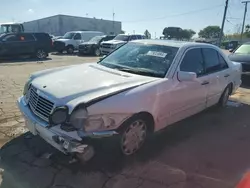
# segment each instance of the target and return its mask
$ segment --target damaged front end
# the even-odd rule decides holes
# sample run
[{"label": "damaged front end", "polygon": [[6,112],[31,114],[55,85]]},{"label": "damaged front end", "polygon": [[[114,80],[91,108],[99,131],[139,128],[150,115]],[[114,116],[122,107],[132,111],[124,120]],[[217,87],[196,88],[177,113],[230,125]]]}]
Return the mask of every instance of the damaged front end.
[{"label": "damaged front end", "polygon": [[38,135],[46,141],[57,149],[66,154],[75,155],[83,161],[88,161],[93,157],[95,153],[95,148],[93,143],[92,145],[92,140],[98,140],[103,138],[112,137],[119,134],[116,130],[122,121],[126,119],[128,115],[119,115],[115,114],[103,115],[89,115],[86,108],[82,105],[77,106],[69,116],[68,107],[59,107],[54,109],[49,118],[49,121],[47,122],[43,120],[33,113],[29,105],[26,101],[25,97],[18,98],[18,105],[25,118],[27,128],[28,128],[33,135]]}]

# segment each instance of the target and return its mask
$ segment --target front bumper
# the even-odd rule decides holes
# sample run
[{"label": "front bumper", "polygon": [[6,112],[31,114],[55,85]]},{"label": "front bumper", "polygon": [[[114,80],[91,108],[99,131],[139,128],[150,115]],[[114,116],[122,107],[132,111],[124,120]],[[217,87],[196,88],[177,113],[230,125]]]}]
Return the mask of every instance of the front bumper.
[{"label": "front bumper", "polygon": [[79,46],[79,53],[85,54],[89,54],[93,52],[92,47],[90,46]]},{"label": "front bumper", "polygon": [[105,55],[106,55],[110,53],[116,49],[111,48],[101,47],[100,49],[102,54]]},{"label": "front bumper", "polygon": [[93,141],[94,140],[103,138],[112,137],[118,134],[116,131],[112,131],[90,132],[79,132],[75,131],[69,132],[63,131],[60,127],[60,125],[50,127],[48,123],[44,121],[39,118],[32,112],[27,104],[24,99],[24,97],[20,97],[17,102],[19,108],[23,115],[24,116],[26,125],[30,132],[34,135],[38,135],[44,139],[47,142],[60,151],[66,154],[73,153],[84,153],[88,148],[89,147],[93,147],[95,146],[91,145],[91,140]]}]

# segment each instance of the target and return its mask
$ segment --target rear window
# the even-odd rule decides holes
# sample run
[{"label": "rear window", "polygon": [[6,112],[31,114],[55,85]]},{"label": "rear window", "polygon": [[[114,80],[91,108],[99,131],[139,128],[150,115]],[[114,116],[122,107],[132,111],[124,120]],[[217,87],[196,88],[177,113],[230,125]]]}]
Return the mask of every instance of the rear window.
[{"label": "rear window", "polygon": [[35,38],[38,40],[51,40],[50,36],[48,34],[44,33],[34,33]]}]

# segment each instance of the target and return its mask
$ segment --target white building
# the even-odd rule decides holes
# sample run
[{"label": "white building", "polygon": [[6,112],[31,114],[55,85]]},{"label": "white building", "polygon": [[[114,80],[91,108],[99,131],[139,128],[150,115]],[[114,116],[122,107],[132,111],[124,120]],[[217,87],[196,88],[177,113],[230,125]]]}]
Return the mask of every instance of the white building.
[{"label": "white building", "polygon": [[105,33],[106,34],[120,34],[122,30],[122,26],[121,22],[117,21],[106,20],[93,18],[81,17],[72,16],[64,15],[56,15],[54,16],[48,17],[41,19],[36,20],[23,23],[25,32],[45,32],[54,35],[61,36],[65,34],[66,32],[71,31],[87,30],[92,31],[100,31]]}]

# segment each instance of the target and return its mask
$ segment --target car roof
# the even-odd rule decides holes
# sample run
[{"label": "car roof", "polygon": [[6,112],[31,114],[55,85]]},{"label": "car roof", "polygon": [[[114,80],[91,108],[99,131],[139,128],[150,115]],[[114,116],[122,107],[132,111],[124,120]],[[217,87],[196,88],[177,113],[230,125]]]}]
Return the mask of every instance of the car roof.
[{"label": "car roof", "polygon": [[148,44],[162,45],[174,47],[180,48],[186,46],[184,47],[200,46],[213,46],[215,45],[204,43],[191,42],[185,41],[168,40],[146,39],[142,39],[144,40],[135,40],[130,42],[134,42]]},{"label": "car roof", "polygon": [[129,36],[136,35],[145,36],[142,34],[118,34],[124,36]]},{"label": "car roof", "polygon": [[96,31],[71,31],[68,33],[102,33],[104,32]]}]

